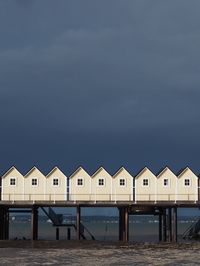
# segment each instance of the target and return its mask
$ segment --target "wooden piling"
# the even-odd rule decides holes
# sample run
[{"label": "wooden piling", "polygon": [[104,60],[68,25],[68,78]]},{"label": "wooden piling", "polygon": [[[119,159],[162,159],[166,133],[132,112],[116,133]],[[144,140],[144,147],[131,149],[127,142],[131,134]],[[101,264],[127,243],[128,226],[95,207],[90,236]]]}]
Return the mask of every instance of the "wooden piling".
[{"label": "wooden piling", "polygon": [[3,240],[8,240],[9,238],[9,208],[5,207],[1,207],[3,208],[0,208],[0,239]]},{"label": "wooden piling", "polygon": [[129,218],[128,207],[119,207],[119,240],[121,241],[128,242],[129,238]]},{"label": "wooden piling", "polygon": [[70,240],[71,238],[71,232],[70,228],[67,228],[67,240]]},{"label": "wooden piling", "polygon": [[3,238],[4,230],[4,211],[2,207],[0,209],[0,240],[1,240],[5,239]]},{"label": "wooden piling", "polygon": [[4,220],[5,218],[5,223],[4,227],[5,233],[5,238],[3,239],[8,240],[9,238],[9,209],[7,208],[5,208],[5,214],[4,212],[5,217]]},{"label": "wooden piling", "polygon": [[80,206],[77,206],[76,222],[76,239],[79,240],[80,240],[80,226],[81,214],[81,210]]},{"label": "wooden piling", "polygon": [[38,238],[38,208],[35,206],[32,207],[31,223],[31,239],[33,240],[37,240]]},{"label": "wooden piling", "polygon": [[129,238],[129,218],[128,207],[125,207],[124,210],[124,233],[123,240],[124,242],[128,242]]},{"label": "wooden piling", "polygon": [[178,208],[174,207],[172,209],[172,242],[177,242],[177,209]]},{"label": "wooden piling", "polygon": [[162,212],[160,209],[159,216],[159,241],[160,243],[163,239],[162,234],[163,234],[162,229]]},{"label": "wooden piling", "polygon": [[119,212],[119,241],[122,241],[122,226],[123,228],[122,221],[123,223],[122,218],[122,211],[123,211],[121,207],[118,208]]},{"label": "wooden piling", "polygon": [[59,240],[59,227],[56,227],[56,240]]},{"label": "wooden piling", "polygon": [[122,241],[122,208],[118,207],[119,213],[119,224],[118,222],[119,226],[118,228],[119,236],[119,241]]},{"label": "wooden piling", "polygon": [[162,213],[162,241],[165,242],[166,242],[166,210],[167,209],[163,208]]},{"label": "wooden piling", "polygon": [[167,221],[167,241],[170,242],[172,241],[172,219],[171,212],[171,208],[168,208]]}]

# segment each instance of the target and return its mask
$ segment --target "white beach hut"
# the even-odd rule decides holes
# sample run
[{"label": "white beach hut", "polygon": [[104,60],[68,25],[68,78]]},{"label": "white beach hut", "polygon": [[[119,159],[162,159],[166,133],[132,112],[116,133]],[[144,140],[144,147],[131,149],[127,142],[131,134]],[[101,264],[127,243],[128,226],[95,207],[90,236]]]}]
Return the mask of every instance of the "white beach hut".
[{"label": "white beach hut", "polygon": [[188,167],[183,168],[185,169],[180,170],[177,174],[177,200],[180,201],[195,201],[195,203],[198,199],[198,176],[194,174],[194,172]]},{"label": "white beach hut", "polygon": [[1,199],[5,201],[19,201],[24,200],[24,178],[22,174],[13,166],[2,176],[1,192],[2,194]]},{"label": "white beach hut", "polygon": [[88,201],[90,200],[91,192],[91,178],[89,174],[80,166],[81,167],[78,167],[76,171],[74,173],[73,172],[69,178],[69,188],[70,186],[69,195],[69,200],[76,201]]},{"label": "white beach hut", "polygon": [[139,171],[139,172],[135,177],[135,201],[156,201],[156,183],[157,179],[155,175],[146,167],[143,168],[143,169]]},{"label": "white beach hut", "polygon": [[49,201],[63,201],[67,199],[67,178],[63,172],[57,167],[54,167],[46,176],[46,184],[45,199]]},{"label": "white beach hut", "polygon": [[113,175],[112,184],[112,198],[111,196],[112,201],[132,201],[133,199],[133,176],[131,176],[129,172],[123,167],[122,167]]},{"label": "white beach hut", "polygon": [[30,201],[34,201],[32,202],[38,201],[42,201],[46,199],[45,197],[46,189],[46,178],[43,174],[38,168],[34,166],[34,167],[25,174],[24,179],[24,191],[25,195],[24,196],[25,200]]},{"label": "white beach hut", "polygon": [[112,176],[102,167],[101,167],[92,175],[91,180],[91,196],[92,200],[97,201],[111,201],[112,191]]},{"label": "white beach hut", "polygon": [[157,173],[157,200],[160,201],[176,201],[177,197],[177,177],[172,171],[169,167],[166,166]]}]

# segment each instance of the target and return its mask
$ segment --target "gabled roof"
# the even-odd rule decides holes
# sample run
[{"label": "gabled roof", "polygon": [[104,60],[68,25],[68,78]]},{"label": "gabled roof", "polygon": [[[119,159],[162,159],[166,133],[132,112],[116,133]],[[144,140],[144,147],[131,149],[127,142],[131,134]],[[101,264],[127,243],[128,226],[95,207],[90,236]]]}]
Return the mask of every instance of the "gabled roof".
[{"label": "gabled roof", "polygon": [[35,166],[29,170],[24,176],[25,177],[29,176],[32,172],[36,170],[40,172],[42,175],[43,173]]},{"label": "gabled roof", "polygon": [[3,175],[2,178],[4,178],[10,173],[14,170],[15,170],[21,174],[22,175],[15,166],[13,166],[7,170]]},{"label": "gabled roof", "polygon": [[47,178],[53,173],[57,170],[63,174],[64,174],[56,165],[53,169],[52,167],[52,171],[51,169],[50,172],[46,175],[46,179]]},{"label": "gabled roof", "polygon": [[120,173],[123,171],[125,171],[129,173],[130,174],[123,166],[121,167],[116,171],[112,177],[114,178]]},{"label": "gabled roof", "polygon": [[187,165],[186,167],[181,169],[181,170],[178,171],[177,176],[178,178],[182,176],[187,170],[191,171],[194,175],[198,177]]},{"label": "gabled roof", "polygon": [[80,171],[82,170],[88,174],[89,175],[85,169],[81,166],[80,166],[74,171],[76,172],[74,172],[68,177],[71,178],[75,175]]},{"label": "gabled roof", "polygon": [[154,173],[147,167],[145,167],[141,169],[140,170],[135,176],[135,178],[137,178],[147,170],[150,171],[154,176]]},{"label": "gabled roof", "polygon": [[166,167],[162,168],[156,175],[158,179],[164,172],[168,170],[174,174],[175,176],[175,174],[168,166],[164,166]]},{"label": "gabled roof", "polygon": [[98,168],[91,177],[92,177],[92,178],[96,176],[99,172],[104,171],[108,174],[110,175],[102,166]]}]

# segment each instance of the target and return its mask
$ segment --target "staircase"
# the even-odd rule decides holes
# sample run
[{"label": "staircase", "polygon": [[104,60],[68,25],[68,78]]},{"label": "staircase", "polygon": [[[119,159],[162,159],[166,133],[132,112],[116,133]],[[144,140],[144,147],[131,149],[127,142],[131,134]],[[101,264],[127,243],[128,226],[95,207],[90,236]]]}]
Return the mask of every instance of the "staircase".
[{"label": "staircase", "polygon": [[[51,207],[45,208],[46,207],[41,207],[41,208],[43,211],[52,222],[53,226],[62,227],[60,226],[73,227],[76,231],[77,229],[76,224],[74,223],[63,223],[63,214],[56,214],[52,208]],[[95,238],[89,230],[81,223],[80,224],[80,234],[82,238],[82,239],[86,239],[85,232],[90,236],[92,240],[95,240]]]},{"label": "staircase", "polygon": [[200,230],[200,218],[197,218],[196,221],[193,222],[192,225],[189,226],[183,234],[183,239],[196,239],[200,237],[200,235],[198,234]]},{"label": "staircase", "polygon": [[62,226],[63,224],[63,215],[61,214],[56,214],[51,207],[48,207],[47,209],[43,207],[40,208],[43,210],[43,211],[52,222],[53,224],[53,226]]}]

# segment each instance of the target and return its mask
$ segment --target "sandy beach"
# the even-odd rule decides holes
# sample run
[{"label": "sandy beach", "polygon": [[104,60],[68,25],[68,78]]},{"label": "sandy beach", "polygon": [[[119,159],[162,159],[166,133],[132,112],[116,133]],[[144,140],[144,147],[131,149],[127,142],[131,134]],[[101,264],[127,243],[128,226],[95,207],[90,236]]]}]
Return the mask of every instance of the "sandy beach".
[{"label": "sandy beach", "polygon": [[113,243],[100,242],[84,241],[79,242],[75,241],[37,241],[33,242],[29,241],[0,241],[0,254],[1,260],[0,265],[78,265],[198,265],[200,260],[200,252],[199,254],[200,243],[163,244],[137,243],[125,244],[117,242]]}]

